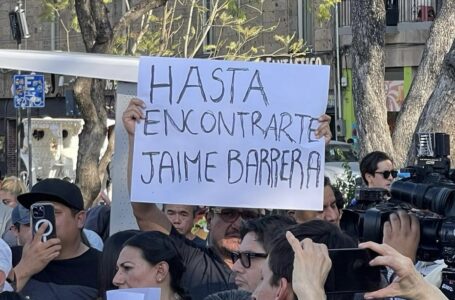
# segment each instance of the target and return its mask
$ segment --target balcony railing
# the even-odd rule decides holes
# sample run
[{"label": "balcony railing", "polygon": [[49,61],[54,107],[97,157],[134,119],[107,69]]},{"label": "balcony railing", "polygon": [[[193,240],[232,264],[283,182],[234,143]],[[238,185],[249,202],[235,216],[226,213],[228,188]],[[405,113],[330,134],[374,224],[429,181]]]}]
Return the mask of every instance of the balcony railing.
[{"label": "balcony railing", "polygon": [[[386,13],[388,14],[393,13],[398,14],[398,23],[409,22],[418,22],[433,21],[436,16],[438,10],[442,4],[442,0],[385,0],[386,6]],[[340,27],[351,26],[352,17],[351,14],[353,5],[355,5],[356,0],[342,0],[339,9],[339,13]],[[398,13],[396,10],[398,7]]]}]

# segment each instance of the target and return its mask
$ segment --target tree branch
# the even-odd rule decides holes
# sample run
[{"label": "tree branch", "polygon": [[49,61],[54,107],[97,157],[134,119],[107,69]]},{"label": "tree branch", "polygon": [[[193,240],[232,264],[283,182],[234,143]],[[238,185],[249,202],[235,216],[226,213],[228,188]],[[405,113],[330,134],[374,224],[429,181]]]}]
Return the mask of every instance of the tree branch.
[{"label": "tree branch", "polygon": [[96,37],[96,27],[92,18],[91,13],[90,0],[76,0],[75,3],[76,12],[81,33],[85,47],[87,51],[92,48],[95,43]]},{"label": "tree branch", "polygon": [[95,43],[92,48],[90,52],[97,53],[108,53],[112,52],[113,33],[111,23],[110,23],[108,10],[106,6],[103,1],[97,0],[91,0],[91,6],[92,16],[95,21],[96,31],[96,38]]},{"label": "tree branch", "polygon": [[140,18],[149,11],[159,7],[164,6],[167,0],[143,0],[138,3],[122,16],[115,26],[113,30],[114,40],[123,34],[123,32],[126,28],[128,26],[132,23]]}]

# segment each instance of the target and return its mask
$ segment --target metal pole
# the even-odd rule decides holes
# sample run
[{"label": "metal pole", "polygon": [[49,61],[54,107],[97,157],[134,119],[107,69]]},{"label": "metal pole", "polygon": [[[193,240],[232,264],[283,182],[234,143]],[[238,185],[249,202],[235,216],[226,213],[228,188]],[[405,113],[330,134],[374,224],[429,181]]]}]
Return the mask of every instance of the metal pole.
[{"label": "metal pole", "polygon": [[[17,108],[16,113],[16,145],[17,165],[17,170],[16,174],[19,179],[21,162],[20,151],[20,134],[21,114],[21,109],[19,108]],[[21,44],[19,43],[17,43],[17,49],[20,50],[21,50]],[[21,73],[20,69],[18,72],[19,76]]]},{"label": "metal pole", "polygon": [[31,190],[33,185],[33,173],[32,168],[33,170],[32,159],[32,145],[31,140],[32,136],[31,127],[31,109],[29,106],[27,109],[28,129],[28,134],[27,138],[28,144],[28,176],[29,190]]},{"label": "metal pole", "polygon": [[[338,116],[337,91],[337,86],[336,79],[333,83],[333,87],[335,95],[334,104],[334,111],[335,121],[334,119],[335,125],[335,130],[334,134],[335,136],[335,140],[338,141],[338,131],[337,129],[339,116]],[[336,73],[336,70],[335,71]]]},{"label": "metal pole", "polygon": [[[339,3],[338,2],[335,6],[335,24],[336,46],[336,74],[337,92],[336,101],[337,103],[335,107],[336,111],[335,115],[338,116],[337,121],[336,119],[335,125],[338,126],[339,119],[341,119],[340,117],[342,113],[341,110],[341,92],[340,71],[340,56],[339,47],[340,49],[339,40],[339,26],[338,7]],[[338,140],[337,133],[335,134],[336,140]]]},{"label": "metal pole", "polygon": [[[33,173],[32,152],[32,145],[31,118],[31,109],[29,106],[27,109],[28,133],[27,138],[28,160],[28,178],[29,190],[31,190],[33,185]],[[26,4],[27,6],[26,0],[24,0],[24,10],[26,14],[27,9]],[[25,49],[27,49],[27,38],[25,38]],[[20,4],[21,1],[22,0],[18,0]]]}]

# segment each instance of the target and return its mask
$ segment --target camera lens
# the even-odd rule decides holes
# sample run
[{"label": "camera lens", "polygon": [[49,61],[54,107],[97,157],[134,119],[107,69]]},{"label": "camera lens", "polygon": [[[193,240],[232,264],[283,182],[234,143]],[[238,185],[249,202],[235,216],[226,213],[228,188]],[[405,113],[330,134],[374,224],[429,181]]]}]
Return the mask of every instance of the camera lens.
[{"label": "camera lens", "polygon": [[455,186],[450,186],[446,185],[442,186],[436,186],[431,184],[415,183],[407,181],[397,181],[392,184],[391,189],[392,198],[401,200],[414,206],[421,209],[428,209],[443,216],[455,216],[455,205],[454,201],[455,197]]},{"label": "camera lens", "polygon": [[42,218],[43,218],[45,214],[45,210],[43,206],[39,205],[34,207],[33,208],[32,213],[33,211],[33,217],[37,219]]}]

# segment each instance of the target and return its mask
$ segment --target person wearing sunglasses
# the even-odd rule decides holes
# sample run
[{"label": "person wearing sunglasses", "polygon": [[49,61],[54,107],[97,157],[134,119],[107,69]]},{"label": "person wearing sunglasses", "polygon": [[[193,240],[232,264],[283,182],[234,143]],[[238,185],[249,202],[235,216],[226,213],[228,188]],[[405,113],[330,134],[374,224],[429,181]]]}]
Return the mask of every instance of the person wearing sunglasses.
[{"label": "person wearing sunglasses", "polygon": [[360,163],[360,169],[363,181],[370,188],[382,188],[386,189],[390,191],[391,184],[397,176],[398,172],[394,168],[393,161],[386,153],[379,151],[375,151],[368,154],[364,157]]},{"label": "person wearing sunglasses", "polygon": [[245,208],[241,209],[237,208],[231,208],[211,207],[206,215],[207,225],[209,232],[208,238],[209,240],[209,244],[219,257],[223,258],[224,262],[231,270],[233,265],[231,255],[231,253],[238,250],[241,242],[240,228],[243,221],[246,221],[256,219],[262,215],[261,209],[249,209]]},{"label": "person wearing sunglasses", "polygon": [[232,252],[231,257],[234,264],[232,269],[235,274],[235,283],[239,289],[253,292],[259,283],[261,278],[261,271],[262,265],[265,261],[271,247],[271,242],[276,236],[276,232],[288,226],[296,224],[292,218],[286,216],[274,215],[270,215],[256,219],[252,219],[244,222],[241,227],[240,232],[242,240],[238,251]]}]

